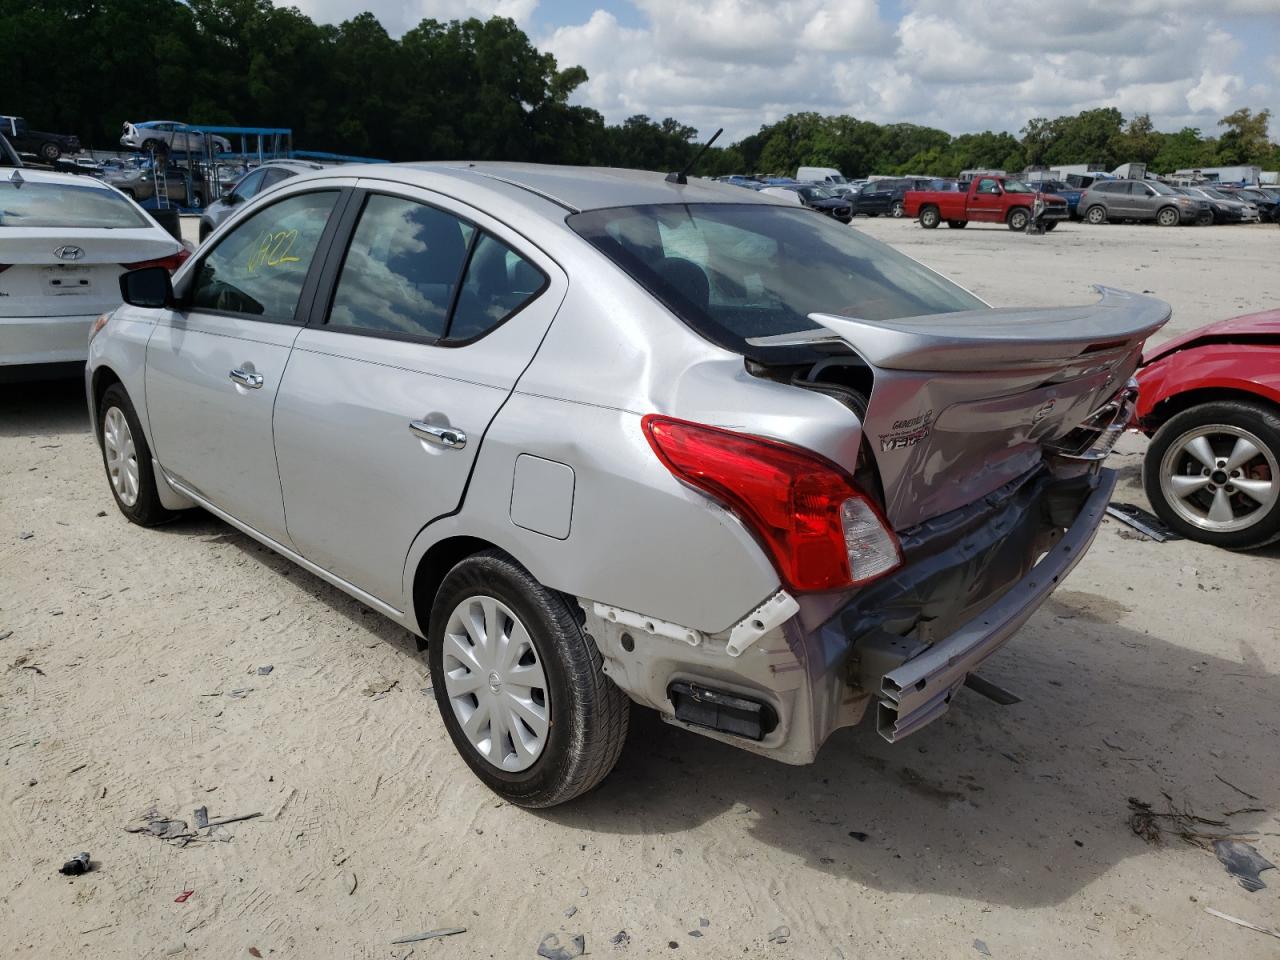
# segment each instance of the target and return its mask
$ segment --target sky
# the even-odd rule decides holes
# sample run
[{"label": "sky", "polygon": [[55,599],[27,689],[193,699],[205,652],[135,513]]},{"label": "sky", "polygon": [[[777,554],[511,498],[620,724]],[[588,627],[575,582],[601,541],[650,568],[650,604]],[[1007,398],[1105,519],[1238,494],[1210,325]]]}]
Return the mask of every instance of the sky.
[{"label": "sky", "polygon": [[[913,122],[959,133],[987,130],[1018,132],[1031,116],[1053,117],[1095,107],[1117,107],[1126,117],[1149,112],[1159,129],[1176,130],[1188,125],[1212,134],[1220,118],[1240,106],[1280,113],[1280,0],[1075,0],[1055,4],[1037,0],[275,0],[294,4],[318,22],[338,23],[367,9],[396,37],[423,20],[498,15],[514,18],[541,50],[553,52],[561,66],[582,65],[591,79],[574,94],[574,101],[597,109],[612,123],[641,112],[658,121],[668,115],[698,128],[704,138],[722,125],[728,144],[790,113],[811,110],[880,122]],[[1280,136],[1279,116],[1272,124],[1272,138]]]}]

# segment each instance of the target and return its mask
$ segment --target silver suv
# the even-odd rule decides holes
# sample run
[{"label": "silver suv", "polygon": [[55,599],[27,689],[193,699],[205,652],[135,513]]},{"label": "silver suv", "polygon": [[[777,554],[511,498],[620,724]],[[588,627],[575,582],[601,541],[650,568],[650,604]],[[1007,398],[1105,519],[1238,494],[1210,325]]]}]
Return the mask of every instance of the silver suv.
[{"label": "silver suv", "polygon": [[242,205],[177,274],[138,269],[121,282],[125,300],[91,340],[86,384],[111,492],[125,518],[149,526],[198,505],[413,632],[427,651],[441,720],[475,775],[512,803],[549,807],[590,789],[610,771],[624,743],[631,700],[678,726],[790,763],[810,763],[829,734],[870,714],[884,738],[896,741],[940,716],[979,665],[1012,636],[1079,560],[1101,522],[1116,476],[1101,463],[1131,416],[1130,378],[1146,338],[1169,318],[1165,303],[1109,290],[1092,307],[998,311],[909,258],[823,216],[724,184],[618,170],[457,163],[330,169],[296,177]]},{"label": "silver suv", "polygon": [[236,182],[234,187],[220,198],[207,206],[201,216],[199,224],[199,239],[202,243],[212,231],[233,213],[236,207],[260,193],[294,176],[323,169],[321,164],[309,161],[291,159],[267,161],[247,173]]},{"label": "silver suv", "polygon": [[1212,216],[1209,202],[1205,199],[1185,196],[1163,183],[1150,180],[1112,180],[1094,182],[1081,196],[1077,206],[1086,221],[1095,225],[1114,220],[1154,221],[1162,226],[1176,226],[1180,224],[1194,224],[1206,216]]}]

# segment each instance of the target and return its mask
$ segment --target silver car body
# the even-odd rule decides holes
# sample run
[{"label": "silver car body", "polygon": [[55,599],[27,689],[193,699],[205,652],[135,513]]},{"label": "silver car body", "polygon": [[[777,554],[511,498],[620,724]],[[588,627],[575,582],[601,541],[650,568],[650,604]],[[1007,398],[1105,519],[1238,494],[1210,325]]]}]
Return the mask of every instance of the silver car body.
[{"label": "silver car body", "polygon": [[154,144],[164,144],[171,153],[190,153],[201,154],[205,151],[206,139],[212,144],[214,153],[231,152],[231,143],[226,137],[205,134],[198,129],[177,121],[149,121],[141,123],[125,122],[119,144],[132,149],[145,150]]},{"label": "silver car body", "polygon": [[[0,374],[24,367],[85,362],[89,329],[97,316],[120,305],[119,278],[128,265],[174,256],[183,247],[140,208],[114,188],[90,177],[25,169],[0,174]],[[72,196],[84,198],[94,205],[93,216],[114,210],[120,215],[107,226],[89,226],[88,222],[23,225],[32,218],[20,216],[6,200],[29,199],[37,189],[45,192],[52,204],[75,219]]]},{"label": "silver car body", "polygon": [[260,193],[266,191],[293,176],[323,169],[322,164],[301,160],[280,160],[266,162],[249,171],[237,181],[234,187],[223,196],[207,206],[201,215],[199,231],[201,241],[233,213],[238,206]]},{"label": "silver car body", "polygon": [[[196,503],[422,637],[435,587],[455,560],[489,544],[505,550],[545,586],[576,598],[609,677],[636,702],[657,709],[668,722],[792,763],[810,762],[827,736],[874,708],[882,735],[896,740],[941,714],[969,673],[1011,636],[1077,562],[1099,526],[1115,477],[1099,464],[1129,415],[1127,385],[1146,337],[1168,319],[1169,308],[1154,299],[1107,291],[1095,305],[1050,311],[973,309],[966,312],[870,324],[848,316],[814,315],[814,330],[774,337],[761,348],[820,347],[875,377],[868,406],[858,414],[834,387],[762,370],[701,335],[567,223],[577,212],[653,204],[786,205],[731,186],[629,171],[459,163],[382,166],[356,175],[340,168],[297,177],[243,205],[173,279],[179,299],[211,249],[256,211],[319,187],[406,197],[464,217],[515,249],[547,277],[541,294],[512,319],[474,342],[449,348],[221,314],[123,306],[91,344],[86,383],[92,410],[108,384],[121,381],[137,408],[163,501],[172,509]],[[883,490],[882,514],[901,542],[904,565],[868,587],[792,595],[750,525],[712,498],[675,478],[646,442],[641,420],[652,413],[803,447]],[[671,689],[682,681],[766,704],[778,722],[757,740],[679,719]],[[867,251],[924,275],[927,270],[867,239]],[[257,378],[254,390],[228,371]]]}]

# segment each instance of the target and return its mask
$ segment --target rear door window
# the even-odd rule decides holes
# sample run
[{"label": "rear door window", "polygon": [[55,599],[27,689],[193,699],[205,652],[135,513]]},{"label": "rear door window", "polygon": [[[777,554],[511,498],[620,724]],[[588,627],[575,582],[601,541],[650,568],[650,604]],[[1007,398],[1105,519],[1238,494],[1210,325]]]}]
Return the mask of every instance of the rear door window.
[{"label": "rear door window", "polygon": [[547,284],[547,277],[528,260],[501,241],[487,234],[482,234],[476,242],[447,335],[449,342],[470,341],[482,336],[507,320],[538,296]]},{"label": "rear door window", "polygon": [[244,315],[254,319],[293,324],[303,285],[338,194],[335,190],[293,195],[260,210],[226,234],[200,264],[189,301],[189,308]]}]

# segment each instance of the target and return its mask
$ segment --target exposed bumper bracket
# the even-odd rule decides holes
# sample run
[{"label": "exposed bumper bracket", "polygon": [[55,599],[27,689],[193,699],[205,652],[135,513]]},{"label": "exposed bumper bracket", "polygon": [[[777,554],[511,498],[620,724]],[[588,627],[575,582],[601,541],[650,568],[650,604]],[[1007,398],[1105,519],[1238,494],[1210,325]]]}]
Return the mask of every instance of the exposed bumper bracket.
[{"label": "exposed bumper bracket", "polygon": [[1116,483],[1115,471],[1101,470],[1097,487],[1085,502],[1073,524],[1041,560],[995,604],[931,647],[883,676],[877,707],[877,730],[890,743],[911,734],[946,712],[952,697],[969,674],[1001,647],[1028,619],[1075,566],[1095,536]]}]

